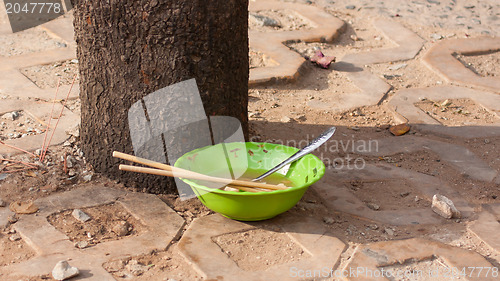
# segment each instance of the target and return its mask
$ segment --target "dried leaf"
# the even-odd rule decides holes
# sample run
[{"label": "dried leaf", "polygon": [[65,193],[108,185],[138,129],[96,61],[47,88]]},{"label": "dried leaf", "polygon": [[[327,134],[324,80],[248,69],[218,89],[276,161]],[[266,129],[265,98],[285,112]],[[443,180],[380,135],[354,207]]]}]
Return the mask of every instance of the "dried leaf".
[{"label": "dried leaf", "polygon": [[31,170],[29,170],[25,172],[25,175],[31,177],[35,178],[36,176],[37,178],[37,174],[33,171]]},{"label": "dried leaf", "polygon": [[9,206],[9,209],[17,214],[31,214],[36,212],[40,209],[32,202],[24,202],[14,201],[16,202],[12,202]]},{"label": "dried leaf", "polygon": [[410,127],[407,123],[403,123],[395,126],[390,127],[389,130],[393,135],[398,136],[406,134],[410,129]]}]

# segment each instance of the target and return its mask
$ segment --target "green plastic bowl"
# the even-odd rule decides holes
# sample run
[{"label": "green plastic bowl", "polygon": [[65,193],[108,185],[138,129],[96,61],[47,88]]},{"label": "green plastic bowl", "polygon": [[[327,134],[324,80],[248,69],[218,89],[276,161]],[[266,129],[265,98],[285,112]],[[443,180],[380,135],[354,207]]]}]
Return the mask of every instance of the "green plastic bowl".
[{"label": "green plastic bowl", "polygon": [[[269,192],[261,192],[257,193],[237,191],[228,191],[207,187],[194,180],[182,179],[185,183],[189,184],[202,203],[210,209],[232,219],[244,221],[255,221],[269,219],[292,208],[302,197],[308,187],[319,180],[325,174],[325,166],[321,160],[312,154],[308,154],[292,164],[286,175],[292,182],[294,186],[286,190],[280,190]],[[270,169],[296,152],[297,148],[277,144],[265,143],[245,142],[247,143],[224,143],[226,153],[222,153],[222,144],[197,149],[187,153],[177,160],[174,166],[208,175],[220,175],[220,170],[227,169],[229,160],[234,171],[246,169],[262,173]]]}]

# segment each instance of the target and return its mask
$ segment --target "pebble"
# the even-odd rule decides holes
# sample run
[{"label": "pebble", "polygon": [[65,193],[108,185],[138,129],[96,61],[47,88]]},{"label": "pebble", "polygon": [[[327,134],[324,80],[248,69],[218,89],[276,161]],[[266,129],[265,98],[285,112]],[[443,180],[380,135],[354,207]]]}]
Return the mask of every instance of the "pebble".
[{"label": "pebble", "polygon": [[16,233],[16,234],[11,235],[9,238],[9,240],[13,242],[16,241],[21,240],[21,236],[20,235]]},{"label": "pebble", "polygon": [[106,269],[110,272],[116,272],[122,270],[124,268],[125,264],[123,260],[115,260],[110,262],[106,265]]},{"label": "pebble", "polygon": [[348,5],[344,8],[351,10],[353,10],[357,7],[354,5]]},{"label": "pebble", "polygon": [[13,112],[6,113],[0,118],[14,121],[15,120],[19,117],[19,113],[17,111],[13,111]]},{"label": "pebble", "polygon": [[379,210],[380,208],[380,206],[374,203],[367,203],[367,205],[366,203],[367,207],[373,210]]},{"label": "pebble", "polygon": [[291,121],[292,119],[290,117],[286,116],[285,115],[282,119],[281,117],[281,122],[287,123]]},{"label": "pebble", "polygon": [[387,68],[390,70],[397,70],[405,68],[408,65],[405,63],[401,63],[399,64],[393,65]]},{"label": "pebble", "polygon": [[129,229],[130,225],[128,222],[124,221],[119,221],[112,229],[112,231],[117,235],[121,237],[122,236],[126,236],[128,233],[129,235]]},{"label": "pebble", "polygon": [[432,205],[431,207],[434,212],[443,217],[448,219],[455,218],[461,218],[461,214],[459,210],[455,207],[454,203],[451,200],[444,196],[439,194],[435,194],[433,197],[432,201]]},{"label": "pebble", "polygon": [[80,248],[78,249],[83,249],[88,247],[89,246],[89,242],[87,241],[80,241],[75,243],[75,247]]},{"label": "pebble", "polygon": [[335,220],[333,218],[329,217],[323,217],[323,221],[327,224],[331,224],[335,223]]},{"label": "pebble", "polygon": [[85,175],[81,178],[86,182],[90,182],[92,179],[93,175],[91,174],[86,174],[88,175]]},{"label": "pebble", "polygon": [[440,40],[444,38],[442,35],[434,33],[435,34],[431,34],[430,37],[435,40]]},{"label": "pebble", "polygon": [[79,209],[74,209],[72,213],[73,217],[81,222],[86,222],[90,220],[91,219],[90,216],[81,210]]},{"label": "pebble", "polygon": [[1,199],[0,200],[0,207],[5,207],[7,205],[6,202]]},{"label": "pebble", "polygon": [[385,227],[384,232],[391,236],[394,236],[394,230],[390,228],[386,228]]},{"label": "pebble", "polygon": [[64,260],[62,260],[57,263],[52,271],[52,275],[54,279],[59,280],[65,280],[73,277],[79,275],[79,269],[75,267],[70,266],[68,262]]},{"label": "pebble", "polygon": [[411,193],[407,191],[408,192],[404,192],[400,193],[401,198],[402,197],[405,197],[409,195]]}]

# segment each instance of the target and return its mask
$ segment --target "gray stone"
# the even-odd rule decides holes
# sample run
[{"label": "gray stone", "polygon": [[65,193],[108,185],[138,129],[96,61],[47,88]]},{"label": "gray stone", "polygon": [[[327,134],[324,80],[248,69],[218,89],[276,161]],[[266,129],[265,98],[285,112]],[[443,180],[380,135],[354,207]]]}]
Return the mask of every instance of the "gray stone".
[{"label": "gray stone", "polygon": [[93,175],[91,174],[87,174],[83,176],[82,179],[86,182],[88,182],[92,180]]},{"label": "gray stone", "polygon": [[89,242],[87,241],[80,241],[75,243],[75,247],[81,249],[87,248],[89,246]]},{"label": "gray stone", "polygon": [[444,196],[439,194],[435,194],[433,197],[432,202],[432,207],[431,207],[434,212],[443,217],[448,219],[455,218],[461,218],[461,214],[459,210],[455,207],[454,203],[451,200]]},{"label": "gray stone", "polygon": [[74,209],[72,213],[73,217],[78,220],[82,222],[86,222],[91,219],[90,216],[83,212],[82,210],[78,209]]},{"label": "gray stone", "polygon": [[372,203],[371,202],[366,204],[368,208],[372,209],[373,210],[379,210],[380,208],[380,206],[378,204]]},{"label": "gray stone", "polygon": [[285,115],[282,119],[281,117],[281,122],[287,123],[291,121],[292,119],[290,117],[286,116]]},{"label": "gray stone", "polygon": [[386,228],[385,227],[384,232],[391,236],[394,236],[394,230],[390,228]]},{"label": "gray stone", "polygon": [[324,217],[323,220],[326,224],[331,224],[335,223],[335,220],[333,218],[329,217]]},{"label": "gray stone", "polygon": [[344,8],[351,10],[353,10],[357,7],[354,5],[348,5]]},{"label": "gray stone", "polygon": [[62,260],[57,263],[52,271],[52,275],[54,279],[59,280],[65,280],[75,276],[79,275],[79,269],[75,267],[70,266],[68,262],[64,260]]}]

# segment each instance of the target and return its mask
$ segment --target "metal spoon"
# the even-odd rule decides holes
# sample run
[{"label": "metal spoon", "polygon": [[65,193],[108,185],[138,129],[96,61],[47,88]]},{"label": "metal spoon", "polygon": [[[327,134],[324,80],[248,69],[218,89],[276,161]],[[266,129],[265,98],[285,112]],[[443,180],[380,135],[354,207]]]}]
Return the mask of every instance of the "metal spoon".
[{"label": "metal spoon", "polygon": [[325,131],[312,141],[306,146],[298,151],[294,154],[282,162],[265,173],[252,180],[253,181],[257,181],[262,179],[282,168],[286,165],[299,159],[304,156],[308,154],[320,146],[332,137],[336,130],[336,127],[331,127]]}]

